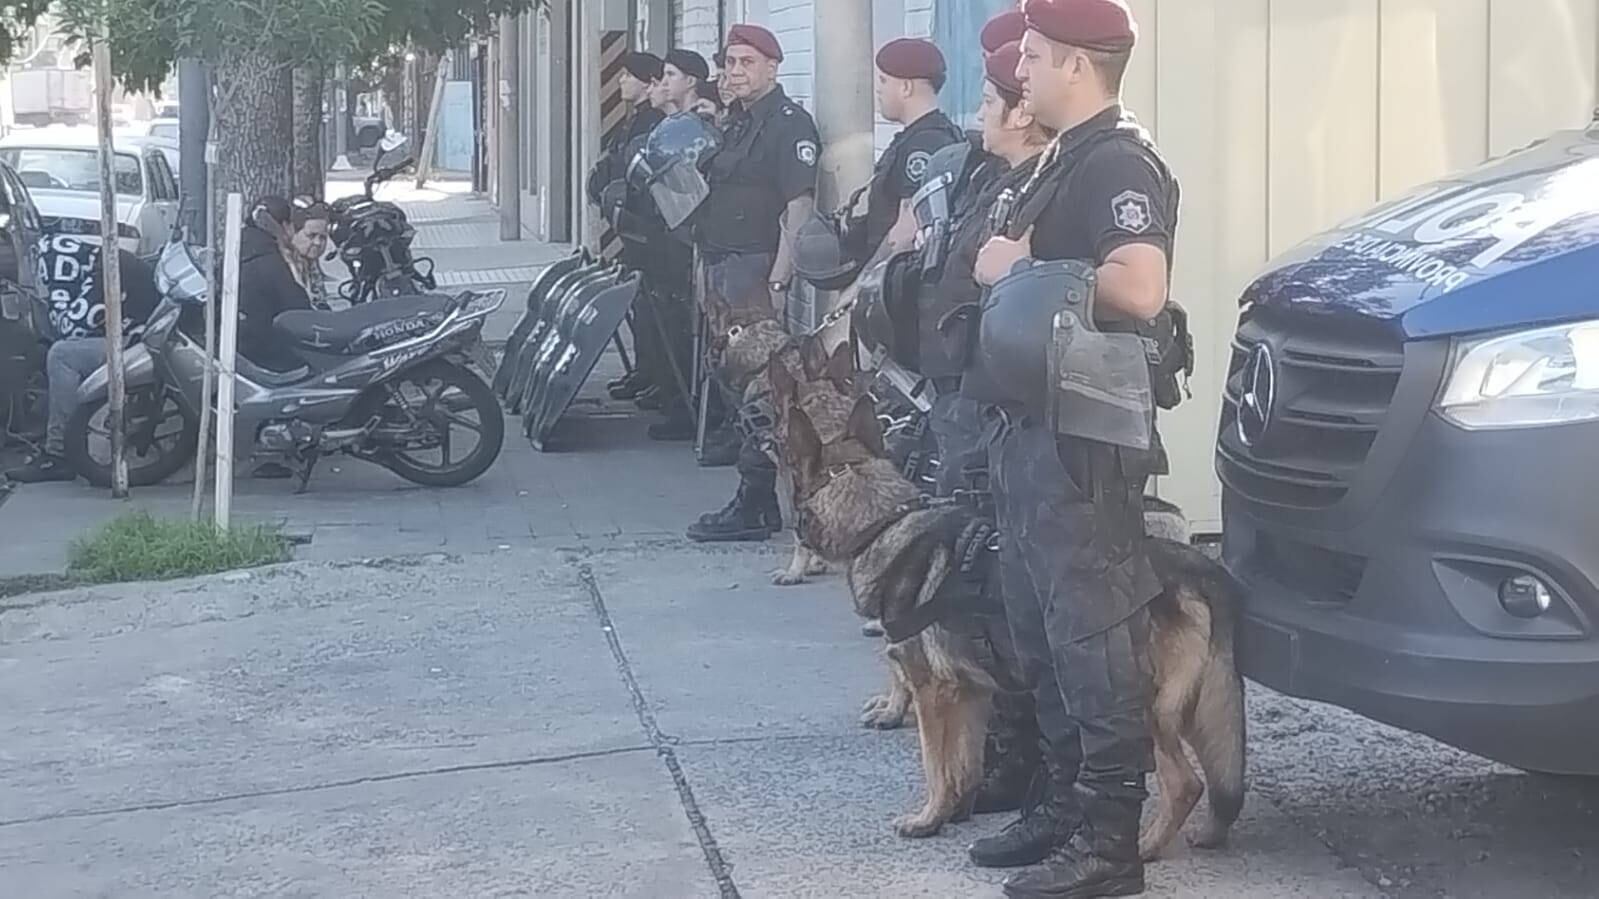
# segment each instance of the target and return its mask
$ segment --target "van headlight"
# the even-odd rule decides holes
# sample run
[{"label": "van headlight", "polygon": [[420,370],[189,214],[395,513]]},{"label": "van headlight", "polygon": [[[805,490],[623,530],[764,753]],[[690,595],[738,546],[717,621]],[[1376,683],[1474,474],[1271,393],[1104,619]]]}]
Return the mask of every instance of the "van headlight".
[{"label": "van headlight", "polygon": [[1465,341],[1456,345],[1450,373],[1438,403],[1439,411],[1452,422],[1468,429],[1523,428],[1599,420],[1599,321],[1587,321]]}]

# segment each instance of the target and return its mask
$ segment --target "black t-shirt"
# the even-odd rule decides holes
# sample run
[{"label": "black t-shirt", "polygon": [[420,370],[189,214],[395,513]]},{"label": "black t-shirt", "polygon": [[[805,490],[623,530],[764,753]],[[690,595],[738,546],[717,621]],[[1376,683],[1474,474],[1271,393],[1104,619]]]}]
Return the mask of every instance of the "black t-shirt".
[{"label": "black t-shirt", "polygon": [[1115,105],[1064,135],[1050,166],[1061,168],[1054,178],[1048,170],[1041,178],[1040,189],[1053,192],[1047,199],[1041,194],[1037,201],[1045,204],[1033,224],[1032,255],[1039,260],[1086,260],[1101,266],[1115,249],[1140,242],[1163,249],[1170,261],[1176,225],[1177,189],[1168,169],[1150,144],[1130,136],[1136,124]]},{"label": "black t-shirt", "polygon": [[[983,288],[974,280],[975,264],[982,248],[991,236],[989,213],[999,195],[1006,189],[1019,190],[1031,174],[1037,162],[1036,158],[972,185],[957,199],[955,223],[940,281],[935,289],[939,307],[946,312],[964,303],[980,301]],[[997,161],[991,165],[1004,164]]]},{"label": "black t-shirt", "polygon": [[940,149],[965,139],[964,133],[940,110],[935,110],[914,121],[896,135],[875,166],[868,197],[866,254],[873,254],[896,222],[903,202],[912,198],[923,184],[931,156]]},{"label": "black t-shirt", "polygon": [[613,181],[624,178],[636,150],[654,129],[665,117],[662,112],[645,102],[636,107],[629,115],[623,127],[619,128],[601,147],[601,154],[587,180],[586,191],[591,202],[599,206],[603,191]]},{"label": "black t-shirt", "polygon": [[780,86],[745,109],[737,103],[730,112],[724,144],[709,162],[707,176],[711,194],[698,212],[699,238],[712,251],[749,253],[776,252],[780,235],[780,219],[789,202],[815,192],[820,148],[819,133],[812,116],[785,94]]},{"label": "black t-shirt", "polygon": [[[105,335],[106,317],[101,266],[101,246],[69,235],[46,235],[39,240],[38,280],[47,299],[51,325],[58,339],[101,337]],[[132,253],[118,250],[123,302],[124,333],[130,344],[137,340],[159,301],[152,268]]]}]

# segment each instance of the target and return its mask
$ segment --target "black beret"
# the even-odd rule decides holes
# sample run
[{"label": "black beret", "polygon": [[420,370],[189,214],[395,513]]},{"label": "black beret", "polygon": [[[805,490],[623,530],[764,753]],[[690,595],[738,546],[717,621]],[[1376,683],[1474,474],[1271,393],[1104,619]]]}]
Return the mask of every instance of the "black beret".
[{"label": "black beret", "polygon": [[632,51],[623,56],[622,66],[635,78],[641,81],[650,82],[659,80],[663,73],[663,62],[659,57],[644,52]]},{"label": "black beret", "polygon": [[710,70],[707,62],[702,55],[694,51],[681,48],[676,48],[671,50],[666,54],[665,63],[673,66],[683,73],[703,81],[709,77]]}]

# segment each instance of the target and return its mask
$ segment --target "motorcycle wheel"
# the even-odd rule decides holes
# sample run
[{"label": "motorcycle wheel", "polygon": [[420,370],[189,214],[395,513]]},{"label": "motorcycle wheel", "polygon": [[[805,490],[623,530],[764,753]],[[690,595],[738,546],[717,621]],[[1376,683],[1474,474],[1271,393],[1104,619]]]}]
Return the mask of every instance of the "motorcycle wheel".
[{"label": "motorcycle wheel", "polygon": [[[348,420],[353,425],[364,425],[376,417],[381,419],[374,433],[378,443],[370,458],[405,479],[429,487],[457,487],[475,480],[493,465],[501,451],[504,435],[504,421],[500,406],[490,387],[469,371],[453,363],[437,360],[425,363],[375,387],[361,399]],[[458,429],[477,436],[475,444],[464,456],[456,457],[454,435]]]},{"label": "motorcycle wheel", "polygon": [[[160,388],[143,388],[129,393],[125,407],[126,457],[130,487],[142,487],[157,484],[173,476],[193,459],[198,438],[198,421],[185,411],[175,396]],[[112,484],[108,399],[81,405],[70,418],[64,431],[64,452],[74,470],[96,487],[109,488]]]}]

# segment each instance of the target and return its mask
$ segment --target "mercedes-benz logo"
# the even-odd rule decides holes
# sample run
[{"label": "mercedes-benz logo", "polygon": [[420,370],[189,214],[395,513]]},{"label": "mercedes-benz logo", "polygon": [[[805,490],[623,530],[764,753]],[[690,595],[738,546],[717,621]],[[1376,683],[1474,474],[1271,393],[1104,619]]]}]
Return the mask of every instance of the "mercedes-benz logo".
[{"label": "mercedes-benz logo", "polygon": [[1253,446],[1266,432],[1270,424],[1275,398],[1275,365],[1269,345],[1262,343],[1255,346],[1245,364],[1242,374],[1241,392],[1237,417],[1238,437],[1245,446]]}]

